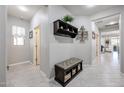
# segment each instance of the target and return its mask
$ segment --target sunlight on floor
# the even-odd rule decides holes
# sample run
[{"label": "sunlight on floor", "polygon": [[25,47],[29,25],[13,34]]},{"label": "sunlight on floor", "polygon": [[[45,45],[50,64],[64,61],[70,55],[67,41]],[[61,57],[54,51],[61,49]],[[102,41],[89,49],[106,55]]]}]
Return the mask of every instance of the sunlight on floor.
[{"label": "sunlight on floor", "polygon": [[117,52],[113,52],[111,53],[107,53],[101,54],[101,63],[106,64],[110,64],[114,66],[118,66],[119,64],[119,60],[118,53]]}]

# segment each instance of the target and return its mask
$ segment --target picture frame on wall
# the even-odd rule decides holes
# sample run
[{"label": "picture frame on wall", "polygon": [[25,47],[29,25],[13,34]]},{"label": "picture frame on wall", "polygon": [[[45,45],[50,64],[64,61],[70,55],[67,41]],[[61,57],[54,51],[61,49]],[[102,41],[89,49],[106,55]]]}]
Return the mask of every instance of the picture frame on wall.
[{"label": "picture frame on wall", "polygon": [[95,32],[92,32],[92,39],[95,39]]},{"label": "picture frame on wall", "polygon": [[33,31],[30,31],[29,34],[29,39],[33,38]]}]

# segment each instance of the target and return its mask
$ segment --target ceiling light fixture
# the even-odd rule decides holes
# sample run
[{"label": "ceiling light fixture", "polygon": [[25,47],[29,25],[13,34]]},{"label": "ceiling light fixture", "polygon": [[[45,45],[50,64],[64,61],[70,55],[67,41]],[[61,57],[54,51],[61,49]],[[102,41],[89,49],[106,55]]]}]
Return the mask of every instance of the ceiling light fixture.
[{"label": "ceiling light fixture", "polygon": [[110,25],[115,25],[113,24],[118,23],[113,21],[108,24]]},{"label": "ceiling light fixture", "polygon": [[97,6],[95,5],[87,5],[87,7],[91,8],[92,7]]},{"label": "ceiling light fixture", "polygon": [[23,6],[18,6],[18,7],[21,11],[26,12],[28,11],[27,7]]}]

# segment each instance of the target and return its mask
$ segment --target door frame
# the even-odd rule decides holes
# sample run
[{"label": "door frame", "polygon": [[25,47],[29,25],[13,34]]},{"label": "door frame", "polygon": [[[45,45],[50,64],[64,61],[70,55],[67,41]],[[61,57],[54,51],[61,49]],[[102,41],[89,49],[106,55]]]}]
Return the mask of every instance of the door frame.
[{"label": "door frame", "polygon": [[[35,32],[38,27],[39,31],[39,37],[40,35],[39,39],[40,38],[39,42],[40,42],[39,44],[40,48],[38,49],[40,49],[39,53],[41,57],[41,28],[39,24],[38,26],[35,27],[33,32],[34,36],[34,40],[33,49],[33,64],[35,65],[40,65],[41,63],[41,58],[40,56],[39,59],[39,64],[37,62],[36,57],[37,56],[38,58],[37,53],[37,52],[35,48],[36,48],[36,44],[35,46],[36,42],[36,32]],[[35,55],[36,55],[36,56],[35,56]]]},{"label": "door frame", "polygon": [[[105,16],[94,20],[90,20],[95,23],[97,20],[103,19],[109,17],[118,15],[119,17],[119,29],[120,35],[121,33],[121,21],[120,23],[121,17],[121,13],[116,13],[111,15]],[[99,55],[101,55],[101,32],[99,30]],[[120,36],[120,45],[121,43],[121,35]],[[120,50],[121,48],[121,44],[119,48]],[[120,53],[120,55],[121,55],[121,54]]]},{"label": "door frame", "polygon": [[[120,38],[119,42],[120,40],[119,49],[119,56],[117,57],[119,57],[118,61],[119,59],[120,68],[120,72],[123,72],[122,65],[121,67],[122,63],[122,57],[121,59],[122,54],[121,50],[122,46],[121,48],[122,44],[121,41],[122,43],[122,17],[121,19],[122,14],[123,13],[120,12],[116,13],[104,16],[103,17],[97,18],[93,20],[90,21],[95,22],[98,20],[109,17],[118,15],[119,17],[119,30],[120,34]],[[99,47],[100,45],[99,50],[99,54],[101,57],[101,34],[99,30]]]}]

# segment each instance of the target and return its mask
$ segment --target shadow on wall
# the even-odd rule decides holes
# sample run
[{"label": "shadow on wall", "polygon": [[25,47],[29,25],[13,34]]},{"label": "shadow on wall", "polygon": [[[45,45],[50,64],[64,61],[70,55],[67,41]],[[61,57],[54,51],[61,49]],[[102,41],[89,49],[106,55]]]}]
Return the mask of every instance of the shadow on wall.
[{"label": "shadow on wall", "polygon": [[55,34],[55,40],[59,43],[73,43],[73,39],[69,37],[56,36]]},{"label": "shadow on wall", "polygon": [[56,77],[55,76],[55,68],[53,67],[50,74],[50,78]]}]

